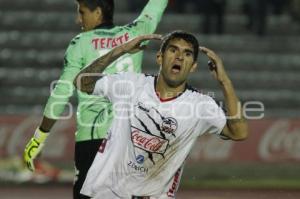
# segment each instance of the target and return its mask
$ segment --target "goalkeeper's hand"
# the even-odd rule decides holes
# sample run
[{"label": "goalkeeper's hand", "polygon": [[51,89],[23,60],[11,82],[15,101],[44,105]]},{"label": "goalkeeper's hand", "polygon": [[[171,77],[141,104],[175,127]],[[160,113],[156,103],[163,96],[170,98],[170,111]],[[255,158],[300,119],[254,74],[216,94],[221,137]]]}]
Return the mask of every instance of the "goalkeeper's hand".
[{"label": "goalkeeper's hand", "polygon": [[24,160],[26,165],[29,170],[33,171],[35,170],[34,163],[33,161],[42,149],[44,145],[44,143],[49,134],[42,131],[38,128],[37,128],[34,134],[34,135],[27,144],[25,148],[23,156],[24,156]]}]

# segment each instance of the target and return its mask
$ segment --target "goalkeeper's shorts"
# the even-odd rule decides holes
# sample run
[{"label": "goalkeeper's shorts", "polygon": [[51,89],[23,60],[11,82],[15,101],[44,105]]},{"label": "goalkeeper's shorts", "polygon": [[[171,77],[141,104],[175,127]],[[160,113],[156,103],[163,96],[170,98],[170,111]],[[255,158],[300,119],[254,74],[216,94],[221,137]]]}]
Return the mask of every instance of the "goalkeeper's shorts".
[{"label": "goalkeeper's shorts", "polygon": [[89,198],[91,197],[86,197],[80,194],[80,191],[85,180],[88,171],[93,162],[95,156],[103,140],[104,139],[99,139],[95,140],[91,140],[76,142],[75,147],[75,176],[74,184],[73,189],[73,199],[80,199]]}]

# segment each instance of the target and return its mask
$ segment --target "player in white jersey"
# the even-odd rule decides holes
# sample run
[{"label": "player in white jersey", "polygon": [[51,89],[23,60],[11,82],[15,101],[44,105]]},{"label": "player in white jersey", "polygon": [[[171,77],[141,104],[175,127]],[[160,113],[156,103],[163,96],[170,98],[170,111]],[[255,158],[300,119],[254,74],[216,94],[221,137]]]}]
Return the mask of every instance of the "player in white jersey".
[{"label": "player in white jersey", "polygon": [[202,52],[206,53],[211,61],[210,68],[215,78],[220,84],[223,91],[228,116],[237,118],[227,120],[223,111],[212,98],[198,92],[187,85],[188,75],[196,69],[199,45],[197,39],[191,34],[180,31],[175,31],[166,36],[157,55],[157,61],[160,66],[159,74],[155,76],[148,76],[143,74],[123,73],[98,77],[99,73],[114,60],[125,53],[134,53],[141,49],[142,41],[159,38],[159,35],[146,35],[138,37],[123,45],[114,49],[105,55],[96,60],[85,69],[80,72],[74,83],[81,91],[106,96],[114,105],[115,116],[106,141],[101,145],[87,176],[81,192],[93,198],[103,198],[107,199],[122,198],[133,198],[137,197],[155,199],[174,198],[180,176],[180,170],[186,158],[197,138],[205,133],[217,134],[227,139],[242,140],[248,136],[247,124],[240,114],[242,110],[231,82],[224,69],[221,59],[212,51],[204,47],[199,48]]}]

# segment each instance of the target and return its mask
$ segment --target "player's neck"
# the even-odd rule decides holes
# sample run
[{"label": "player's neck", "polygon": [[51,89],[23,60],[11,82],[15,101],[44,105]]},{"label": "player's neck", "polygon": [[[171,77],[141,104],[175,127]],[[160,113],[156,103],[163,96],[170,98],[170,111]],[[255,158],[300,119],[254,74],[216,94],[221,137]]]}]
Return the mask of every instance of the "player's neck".
[{"label": "player's neck", "polygon": [[186,82],[185,82],[180,85],[176,87],[169,86],[164,80],[161,76],[158,76],[156,80],[157,81],[155,85],[155,90],[157,94],[158,94],[161,99],[167,99],[174,98],[179,95],[183,92],[185,91],[186,87]]}]

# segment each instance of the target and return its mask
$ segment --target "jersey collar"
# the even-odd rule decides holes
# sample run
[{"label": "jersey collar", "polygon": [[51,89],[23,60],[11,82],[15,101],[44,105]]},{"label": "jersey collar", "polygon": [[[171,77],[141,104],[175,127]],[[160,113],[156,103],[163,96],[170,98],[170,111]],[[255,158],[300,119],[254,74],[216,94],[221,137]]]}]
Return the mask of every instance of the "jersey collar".
[{"label": "jersey collar", "polygon": [[102,23],[95,27],[94,29],[110,29],[115,27],[115,25],[111,22],[106,22]]},{"label": "jersey collar", "polygon": [[158,77],[156,74],[154,77],[154,90],[156,95],[160,101],[161,102],[166,102],[174,100],[181,96],[188,88],[189,87],[186,83],[185,89],[180,93],[176,96],[169,98],[161,98],[159,94],[156,90],[157,79]]}]

